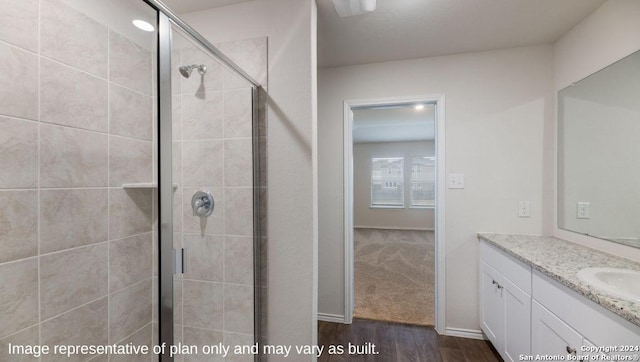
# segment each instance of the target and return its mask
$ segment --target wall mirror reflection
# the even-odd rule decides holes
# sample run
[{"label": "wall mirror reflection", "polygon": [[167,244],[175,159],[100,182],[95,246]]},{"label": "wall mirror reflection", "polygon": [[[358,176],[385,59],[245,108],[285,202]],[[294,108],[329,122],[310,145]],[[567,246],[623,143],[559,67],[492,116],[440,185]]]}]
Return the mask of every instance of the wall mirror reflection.
[{"label": "wall mirror reflection", "polygon": [[640,248],[640,168],[638,164],[640,157],[640,50],[560,91],[558,97],[558,222],[559,228]]}]

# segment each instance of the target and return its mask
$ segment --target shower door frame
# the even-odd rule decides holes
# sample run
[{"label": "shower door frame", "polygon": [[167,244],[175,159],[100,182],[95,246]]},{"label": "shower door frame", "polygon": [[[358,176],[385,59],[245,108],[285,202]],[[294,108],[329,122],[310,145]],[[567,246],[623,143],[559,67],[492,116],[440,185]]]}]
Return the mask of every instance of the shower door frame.
[{"label": "shower door frame", "polygon": [[[260,113],[260,101],[263,90],[260,84],[218,49],[158,0],[142,0],[157,11],[158,43],[157,51],[158,81],[158,117],[157,121],[158,137],[158,218],[159,222],[158,233],[158,277],[159,281],[158,320],[159,345],[174,345],[174,297],[173,278],[175,274],[182,273],[177,271],[176,252],[173,245],[173,194],[172,171],[172,123],[171,50],[172,44],[171,37],[173,25],[186,34],[205,51],[220,61],[223,65],[250,84],[252,88],[252,130],[253,198],[253,261],[254,289],[254,342],[258,343],[261,336],[262,299],[261,284],[261,247],[260,200],[260,141],[259,121],[262,117]],[[166,353],[159,356],[161,362],[175,360]],[[255,360],[259,361],[259,355],[255,355]]]}]

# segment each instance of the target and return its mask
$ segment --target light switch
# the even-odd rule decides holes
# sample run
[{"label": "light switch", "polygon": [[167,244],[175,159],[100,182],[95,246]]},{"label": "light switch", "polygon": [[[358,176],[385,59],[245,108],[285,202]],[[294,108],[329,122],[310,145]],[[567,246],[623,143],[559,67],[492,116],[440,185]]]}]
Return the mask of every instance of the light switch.
[{"label": "light switch", "polygon": [[590,219],[590,203],[588,202],[578,202],[577,205],[577,218],[580,219]]},{"label": "light switch", "polygon": [[531,205],[529,201],[520,201],[518,205],[518,216],[522,218],[526,218],[530,217],[530,211]]},{"label": "light switch", "polygon": [[463,189],[464,187],[464,174],[449,174],[448,183],[448,188],[453,189]]}]

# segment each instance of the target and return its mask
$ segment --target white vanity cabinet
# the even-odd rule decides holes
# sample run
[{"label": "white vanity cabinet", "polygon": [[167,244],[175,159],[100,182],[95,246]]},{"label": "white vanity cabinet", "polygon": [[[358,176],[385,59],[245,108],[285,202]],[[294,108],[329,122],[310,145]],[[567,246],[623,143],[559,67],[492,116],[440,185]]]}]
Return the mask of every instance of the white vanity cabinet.
[{"label": "white vanity cabinet", "polygon": [[480,278],[480,309],[481,327],[483,331],[503,358],[507,361],[520,361],[519,355],[530,355],[530,330],[531,298],[530,294],[531,282],[531,269],[524,264],[502,253],[489,244],[482,242],[481,247]]},{"label": "white vanity cabinet", "polygon": [[[532,275],[532,354],[544,355],[573,354],[578,356],[606,354],[624,356],[640,354],[638,351],[624,351],[622,348],[640,346],[640,327],[614,314],[539,272],[535,270]],[[605,351],[586,348],[595,346],[604,347]]]},{"label": "white vanity cabinet", "polygon": [[[623,351],[625,347],[640,348],[640,326],[634,324],[557,281],[485,240],[481,239],[480,246],[480,321],[481,329],[505,361],[536,360],[535,358],[554,357],[562,356],[566,360],[589,360],[587,356],[600,355],[599,360],[614,360],[618,356],[640,355],[639,350]],[[574,277],[575,271],[563,270],[562,266],[549,265],[559,273],[571,273],[560,278]],[[518,250],[522,254],[523,243],[519,243]],[[534,245],[527,246],[534,250]]]},{"label": "white vanity cabinet", "polygon": [[535,300],[532,303],[531,323],[532,333],[531,332],[532,343],[531,350],[533,355],[566,355],[570,354],[577,355],[581,355],[582,349],[580,348],[583,343],[583,336],[581,335],[555,315]]}]

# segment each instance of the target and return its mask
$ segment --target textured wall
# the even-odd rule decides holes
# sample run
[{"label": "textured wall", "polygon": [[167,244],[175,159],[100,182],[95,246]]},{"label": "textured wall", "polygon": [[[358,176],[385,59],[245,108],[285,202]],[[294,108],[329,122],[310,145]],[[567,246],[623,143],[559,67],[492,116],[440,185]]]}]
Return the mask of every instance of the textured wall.
[{"label": "textured wall", "polygon": [[[539,234],[544,232],[544,215],[545,143],[553,143],[545,131],[552,126],[554,107],[552,88],[553,80],[551,46],[545,45],[375,64],[323,69],[319,73],[319,174],[320,178],[319,231],[319,312],[336,315],[344,314],[344,259],[342,182],[343,178],[342,147],[335,147],[335,141],[343,138],[343,100],[439,94],[445,94],[446,149],[445,153],[446,173],[465,173],[466,189],[446,189],[446,211],[446,327],[478,331],[477,276],[478,244],[476,232],[488,230],[518,233]],[[531,201],[531,218],[517,218],[517,201]]]}]

